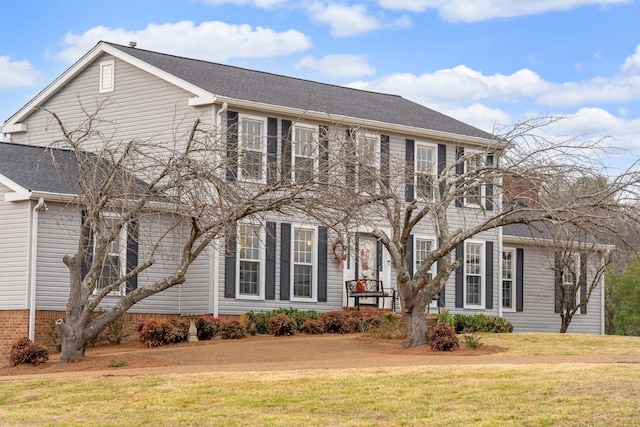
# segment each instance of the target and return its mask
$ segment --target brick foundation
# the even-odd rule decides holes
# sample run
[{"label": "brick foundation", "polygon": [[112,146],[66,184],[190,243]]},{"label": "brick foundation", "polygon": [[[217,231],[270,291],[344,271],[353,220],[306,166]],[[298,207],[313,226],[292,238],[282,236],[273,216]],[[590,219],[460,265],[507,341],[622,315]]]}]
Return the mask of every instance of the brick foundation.
[{"label": "brick foundation", "polygon": [[3,365],[9,355],[12,345],[20,338],[28,336],[28,330],[29,314],[28,310],[0,310],[0,330],[2,331],[0,334],[0,365]]}]

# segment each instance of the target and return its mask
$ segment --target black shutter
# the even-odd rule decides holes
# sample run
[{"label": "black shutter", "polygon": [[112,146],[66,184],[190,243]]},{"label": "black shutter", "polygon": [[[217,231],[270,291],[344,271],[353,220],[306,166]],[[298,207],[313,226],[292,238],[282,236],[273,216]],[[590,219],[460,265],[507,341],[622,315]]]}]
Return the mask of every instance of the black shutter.
[{"label": "black shutter", "polygon": [[275,183],[278,179],[277,150],[277,118],[268,117],[267,120],[267,183],[270,184]]},{"label": "black shutter", "polygon": [[235,234],[228,237],[225,254],[225,277],[224,281],[225,287],[225,298],[235,298],[236,286],[236,258],[237,238]]},{"label": "black shutter", "polygon": [[386,190],[389,188],[390,180],[390,137],[387,135],[380,135],[380,150],[381,162],[380,167],[381,181]]},{"label": "black shutter", "polygon": [[[485,203],[485,208],[488,212],[493,210],[493,198],[494,186],[492,181],[487,181],[485,189],[485,196],[486,194]],[[494,167],[494,154],[488,154],[486,158],[486,167]]]},{"label": "black shutter", "polygon": [[292,121],[288,120],[282,120],[281,124],[282,126],[281,132],[282,158],[283,167],[282,168],[282,175],[283,179],[290,179],[291,175],[292,155],[292,140],[291,131]]},{"label": "black shutter", "polygon": [[318,282],[318,302],[327,302],[327,295],[328,257],[327,228],[323,227],[318,227],[318,277],[317,275]]},{"label": "black shutter", "polygon": [[441,180],[439,184],[439,189],[441,198],[444,195],[446,184],[442,178],[443,173],[446,168],[446,144],[438,144],[437,159],[438,180]]},{"label": "black shutter", "polygon": [[86,210],[81,210],[81,220],[82,232],[87,234],[82,237],[85,244],[84,251],[84,256],[82,261],[81,270],[81,276],[83,280],[88,273],[93,260],[93,252],[94,244],[93,231],[90,227],[85,230],[84,225],[86,221],[87,214]]},{"label": "black shutter", "polygon": [[281,226],[280,246],[280,300],[290,300],[290,289],[291,281],[290,283],[291,249],[291,224],[286,223],[282,223]]},{"label": "black shutter", "polygon": [[415,141],[411,139],[406,139],[406,148],[405,152],[406,156],[406,187],[405,191],[406,201],[410,202],[414,200],[414,187],[415,165]]},{"label": "black shutter", "polygon": [[413,235],[409,235],[407,245],[407,267],[409,274],[410,278],[413,278],[414,270],[414,237]]},{"label": "black shutter", "polygon": [[555,289],[554,293],[555,297],[555,312],[560,313],[562,309],[562,296],[563,292],[562,285],[562,277],[563,267],[560,253],[556,252],[554,265],[555,269]]},{"label": "black shutter", "polygon": [[[580,276],[578,284],[579,284],[580,296],[580,302],[586,298],[587,288],[587,255],[583,253],[580,256]],[[580,314],[587,314],[587,305],[580,306]]]},{"label": "black shutter", "polygon": [[276,222],[266,222],[266,236],[265,241],[266,251],[265,262],[266,260],[265,273],[265,299],[270,300],[275,300],[276,276]]},{"label": "black shutter", "polygon": [[227,164],[226,179],[229,181],[234,181],[237,179],[238,171],[238,136],[239,132],[238,113],[231,111],[227,111]]},{"label": "black shutter", "polygon": [[[445,293],[446,289],[446,282],[445,285],[440,291],[439,294],[438,303],[438,307],[445,307],[446,295]],[[436,275],[437,275],[440,268],[440,261],[439,259],[436,263]]]},{"label": "black shutter", "polygon": [[456,269],[455,274],[455,308],[464,308],[464,243],[460,243],[455,250],[455,254],[456,260],[462,259],[462,264]]},{"label": "black shutter", "polygon": [[[458,179],[462,179],[459,176],[464,174],[465,165],[461,160],[464,155],[464,147],[456,147],[456,174],[458,175]],[[464,207],[464,195],[459,194],[455,201],[455,207]],[[459,185],[463,185],[460,182]]]},{"label": "black shutter", "polygon": [[354,131],[350,129],[346,129],[346,141],[345,146],[347,150],[348,154],[345,162],[346,172],[346,182],[347,187],[351,188],[356,189],[356,169],[357,157],[356,142],[354,138]]},{"label": "black shutter", "polygon": [[[126,273],[129,273],[138,266],[138,258],[139,246],[138,235],[139,237],[138,228],[138,221],[132,221],[127,224],[127,240],[126,263]],[[138,288],[137,287],[138,283],[137,274],[128,279],[126,285],[126,292],[127,294]]]},{"label": "black shutter", "polygon": [[523,293],[524,289],[524,250],[521,248],[517,248],[516,251],[516,312],[523,312],[524,304],[524,297]]},{"label": "black shutter", "polygon": [[319,181],[325,183],[329,183],[329,131],[328,126],[320,125],[318,130],[319,134]]},{"label": "black shutter", "polygon": [[494,277],[493,252],[493,242],[487,241],[485,244],[485,250],[486,254],[485,259],[485,279],[486,277],[485,289],[486,293],[485,298],[485,309],[493,309],[493,299]]}]

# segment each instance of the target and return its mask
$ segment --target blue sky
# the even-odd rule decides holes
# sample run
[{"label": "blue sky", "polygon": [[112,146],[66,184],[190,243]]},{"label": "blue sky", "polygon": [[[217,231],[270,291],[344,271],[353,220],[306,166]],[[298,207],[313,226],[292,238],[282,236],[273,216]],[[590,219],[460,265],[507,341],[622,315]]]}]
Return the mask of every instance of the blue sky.
[{"label": "blue sky", "polygon": [[133,39],[142,48],[324,82],[398,94],[490,132],[533,117],[557,114],[569,116],[548,130],[557,136],[611,137],[610,144],[622,149],[606,160],[617,167],[628,165],[640,155],[640,6],[635,0],[319,0],[299,1],[277,0],[112,0],[108,1],[64,0],[3,0],[0,16],[0,122],[7,119],[100,40],[126,44]]}]

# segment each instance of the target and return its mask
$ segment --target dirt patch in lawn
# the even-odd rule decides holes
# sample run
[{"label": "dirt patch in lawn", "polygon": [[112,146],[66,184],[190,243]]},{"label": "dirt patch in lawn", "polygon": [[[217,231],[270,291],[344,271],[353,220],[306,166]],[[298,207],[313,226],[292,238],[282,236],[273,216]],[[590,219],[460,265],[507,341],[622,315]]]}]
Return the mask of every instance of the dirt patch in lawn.
[{"label": "dirt patch in lawn", "polygon": [[175,344],[157,348],[146,348],[133,340],[119,345],[100,345],[88,348],[83,359],[72,363],[60,364],[56,353],[50,356],[50,361],[39,366],[23,365],[11,367],[6,360],[0,370],[0,379],[17,376],[36,376],[50,374],[57,376],[88,374],[138,374],[219,371],[253,371],[313,369],[354,368],[453,363],[469,363],[460,359],[484,358],[504,353],[506,348],[484,345],[477,349],[472,349],[462,342],[460,348],[451,352],[434,352],[427,346],[416,348],[404,349],[400,340],[380,340],[357,334],[345,335],[299,335],[288,337],[256,336],[240,340],[217,340]]}]

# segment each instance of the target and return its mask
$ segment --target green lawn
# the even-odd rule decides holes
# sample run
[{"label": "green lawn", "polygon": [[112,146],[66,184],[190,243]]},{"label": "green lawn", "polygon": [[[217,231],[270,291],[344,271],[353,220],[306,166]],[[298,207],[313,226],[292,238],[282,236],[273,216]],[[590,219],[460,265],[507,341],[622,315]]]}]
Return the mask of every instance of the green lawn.
[{"label": "green lawn", "polygon": [[[562,364],[451,365],[366,369],[305,370],[261,373],[207,373],[183,375],[93,377],[78,379],[61,379],[0,381],[0,425],[35,425],[176,426],[210,425],[233,426],[397,426],[433,425],[442,426],[632,426],[640,425],[640,363]],[[574,354],[640,354],[640,339],[623,337],[563,336],[556,334],[515,334],[495,336],[482,335],[483,342],[508,347],[509,353],[557,355]]]}]

